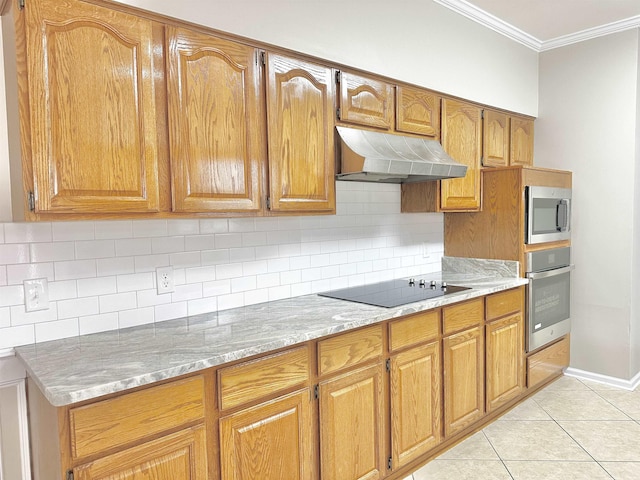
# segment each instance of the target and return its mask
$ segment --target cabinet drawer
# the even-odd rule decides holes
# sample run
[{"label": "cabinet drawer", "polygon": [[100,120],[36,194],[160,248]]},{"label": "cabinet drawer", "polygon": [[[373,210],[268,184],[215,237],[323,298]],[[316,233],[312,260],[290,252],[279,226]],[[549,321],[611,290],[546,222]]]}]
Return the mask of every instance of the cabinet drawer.
[{"label": "cabinet drawer", "polygon": [[524,291],[523,286],[519,288],[491,295],[486,298],[486,320],[489,321],[499,318],[508,314],[517,312],[523,310],[524,300]]},{"label": "cabinet drawer", "polygon": [[480,298],[443,308],[443,332],[445,335],[481,324],[483,320],[484,308],[483,298]]},{"label": "cabinet drawer", "polygon": [[434,310],[413,315],[408,318],[392,322],[389,326],[389,348],[391,352],[436,338],[439,334],[440,316],[440,310]]},{"label": "cabinet drawer", "polygon": [[70,421],[72,454],[74,458],[83,457],[144,438],[202,418],[204,417],[204,380],[202,375],[168,384],[159,386],[88,405],[70,409]]},{"label": "cabinet drawer", "polygon": [[532,387],[562,373],[562,370],[569,365],[570,357],[570,341],[568,335],[561,340],[554,344],[530,356],[527,360],[527,386]]},{"label": "cabinet drawer", "polygon": [[382,356],[383,351],[382,340],[382,325],[378,325],[340,335],[329,339],[318,342],[318,366],[319,374],[323,375],[337,371],[342,369],[374,358]]},{"label": "cabinet drawer", "polygon": [[224,410],[241,405],[304,383],[309,379],[309,368],[308,349],[306,346],[218,370],[218,381],[220,400],[220,409]]}]

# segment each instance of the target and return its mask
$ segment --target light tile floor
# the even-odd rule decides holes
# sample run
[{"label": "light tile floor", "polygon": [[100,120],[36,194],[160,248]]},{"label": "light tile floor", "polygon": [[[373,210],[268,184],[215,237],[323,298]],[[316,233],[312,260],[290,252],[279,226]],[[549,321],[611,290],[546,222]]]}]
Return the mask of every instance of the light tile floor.
[{"label": "light tile floor", "polygon": [[537,480],[542,479],[583,480],[640,480],[640,388],[632,392],[569,377],[563,377],[522,403],[477,433],[441,455],[404,480]]}]

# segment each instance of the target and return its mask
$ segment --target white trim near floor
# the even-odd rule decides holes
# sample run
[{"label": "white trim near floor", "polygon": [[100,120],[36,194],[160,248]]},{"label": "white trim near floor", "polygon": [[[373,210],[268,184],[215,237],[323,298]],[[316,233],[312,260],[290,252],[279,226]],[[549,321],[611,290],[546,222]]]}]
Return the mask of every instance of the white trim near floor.
[{"label": "white trim near floor", "polygon": [[591,372],[569,367],[565,371],[565,375],[594,382],[599,383],[618,388],[631,391],[635,390],[640,384],[640,372],[636,374],[633,378],[627,380]]},{"label": "white trim near floor", "polygon": [[[30,450],[29,445],[28,416],[28,412],[26,396],[26,386],[25,379],[20,379],[12,381],[0,383],[0,389],[13,389],[16,395],[14,404],[10,408],[15,408],[16,412],[10,412],[18,415],[14,417],[17,421],[18,439],[12,439],[2,438],[2,430],[0,430],[0,439],[2,442],[15,441],[14,448],[17,446],[20,452],[19,459],[21,470],[22,480],[31,480]],[[2,480],[2,475],[0,471],[0,480]],[[0,411],[4,406],[0,405]],[[2,468],[2,464],[0,460],[0,468]]]}]

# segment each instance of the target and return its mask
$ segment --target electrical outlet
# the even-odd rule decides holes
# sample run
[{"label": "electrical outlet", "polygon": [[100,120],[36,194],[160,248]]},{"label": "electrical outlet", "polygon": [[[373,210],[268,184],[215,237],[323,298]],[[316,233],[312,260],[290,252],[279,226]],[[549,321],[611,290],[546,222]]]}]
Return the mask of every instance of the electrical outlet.
[{"label": "electrical outlet", "polygon": [[429,243],[425,242],[423,242],[422,245],[422,254],[423,258],[427,259],[430,258],[431,254]]},{"label": "electrical outlet", "polygon": [[25,303],[25,311],[30,312],[49,309],[48,282],[46,278],[42,278],[38,279],[23,280]]},{"label": "electrical outlet", "polygon": [[156,269],[157,293],[160,294],[170,293],[175,291],[173,269],[170,265],[165,267],[159,267]]}]

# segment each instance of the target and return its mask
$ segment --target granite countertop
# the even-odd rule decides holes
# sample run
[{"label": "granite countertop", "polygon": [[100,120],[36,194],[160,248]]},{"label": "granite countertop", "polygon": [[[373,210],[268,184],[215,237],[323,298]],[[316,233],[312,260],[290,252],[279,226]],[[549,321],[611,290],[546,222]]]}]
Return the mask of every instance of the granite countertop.
[{"label": "granite countertop", "polygon": [[170,378],[355,328],[524,285],[528,280],[518,277],[517,262],[495,262],[445,257],[443,261],[443,273],[424,275],[430,279],[440,279],[471,289],[434,299],[391,308],[386,308],[309,295],[130,328],[29,345],[16,348],[17,357],[23,362],[29,374],[52,405],[62,406]]}]

